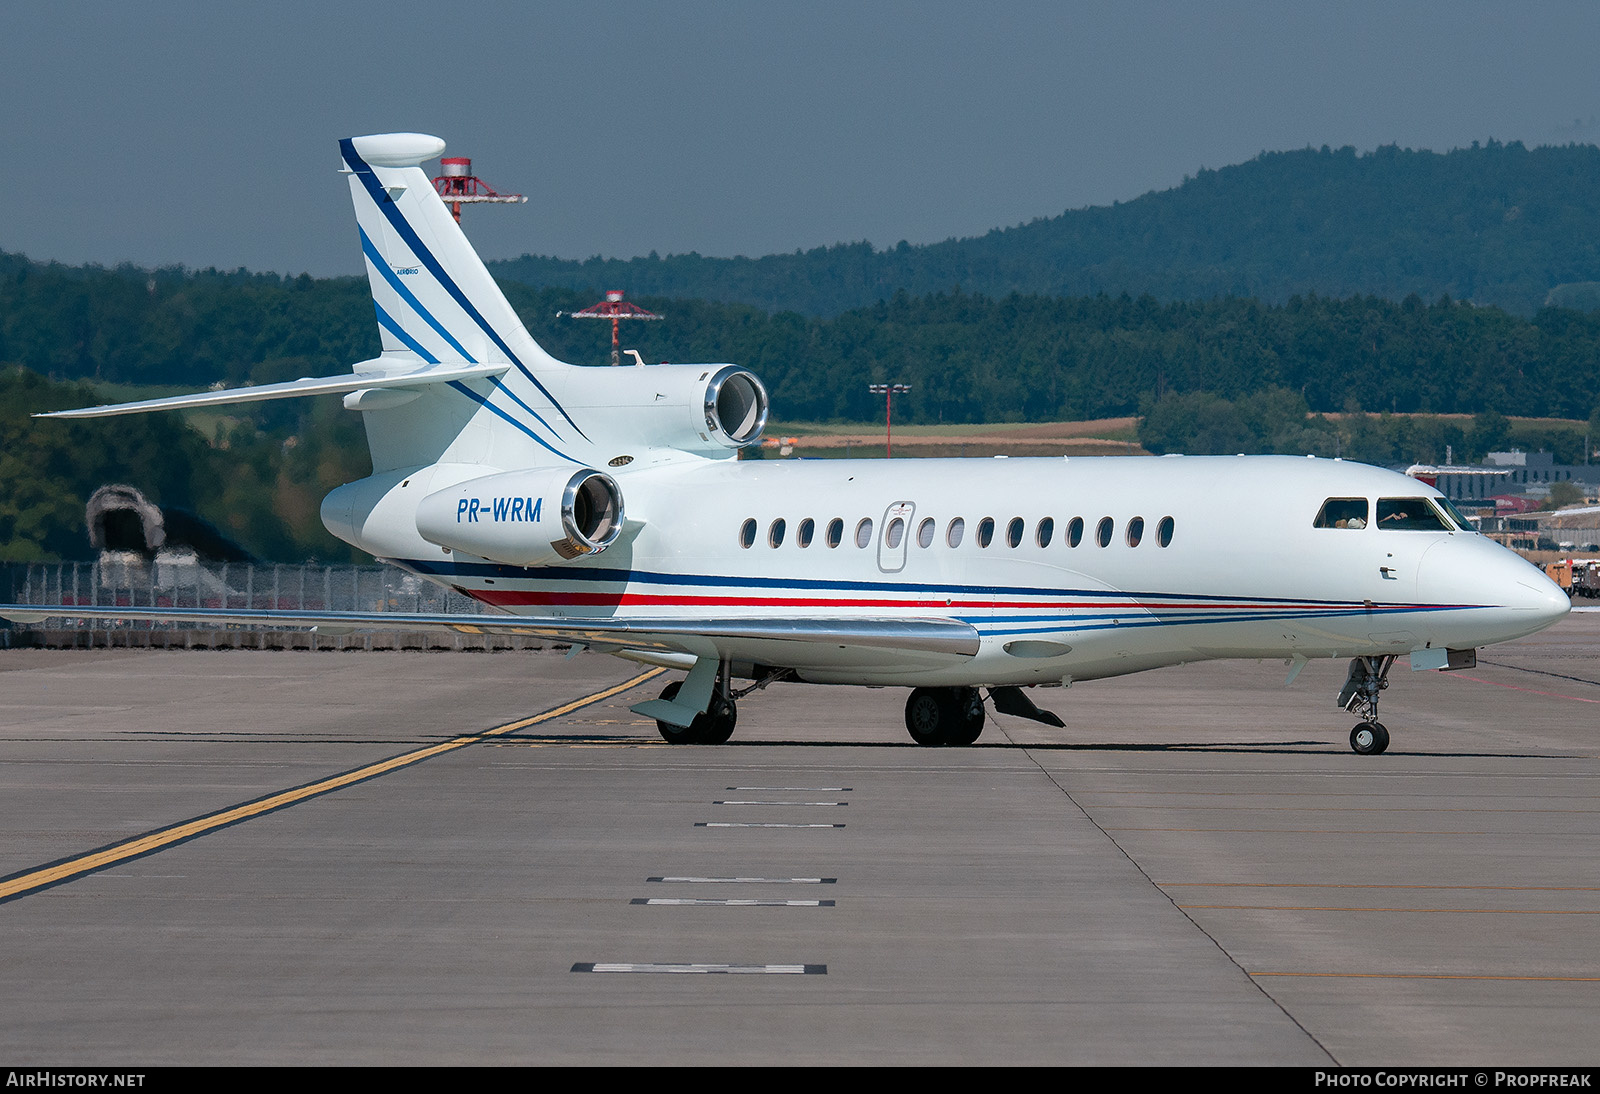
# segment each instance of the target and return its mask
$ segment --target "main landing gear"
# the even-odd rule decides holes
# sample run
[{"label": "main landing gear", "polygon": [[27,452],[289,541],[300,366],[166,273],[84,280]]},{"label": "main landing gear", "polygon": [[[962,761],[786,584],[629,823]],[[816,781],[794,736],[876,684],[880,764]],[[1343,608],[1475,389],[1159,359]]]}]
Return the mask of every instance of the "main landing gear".
[{"label": "main landing gear", "polygon": [[1345,710],[1359,714],[1363,720],[1350,731],[1350,745],[1357,754],[1374,755],[1385,753],[1390,741],[1389,731],[1377,719],[1379,695],[1388,685],[1388,673],[1396,659],[1394,655],[1356,657],[1351,662],[1346,681],[1338,696],[1338,702]]},{"label": "main landing gear", "polygon": [[[905,723],[914,741],[923,746],[964,746],[973,744],[981,734],[985,719],[983,700],[977,687],[919,687],[912,691],[906,703]],[[1026,718],[1059,728],[1065,727],[1063,721],[1052,712],[1038,708],[1017,686],[990,686],[987,691],[997,713]]]},{"label": "main landing gear", "polygon": [[947,687],[941,688],[919,687],[910,692],[905,711],[905,723],[913,739],[923,746],[970,745],[977,740],[983,729],[985,714],[979,689],[970,687]]},{"label": "main landing gear", "polygon": [[[657,719],[658,732],[669,744],[724,744],[731,738],[737,723],[737,706],[734,697],[724,686],[713,693],[709,710],[696,715],[689,727],[682,727]],[[664,689],[660,698],[669,701],[675,699],[681,687],[681,682],[673,682]]]},{"label": "main landing gear", "polygon": [[[735,690],[731,685],[731,664],[722,661],[719,665],[708,709],[695,715],[690,725],[685,727],[657,718],[658,731],[664,740],[672,744],[725,744],[731,737],[737,724],[737,700],[772,683],[794,677],[793,670],[758,668],[755,682],[744,688]],[[676,699],[685,681],[669,683],[658,698],[670,702]]]}]

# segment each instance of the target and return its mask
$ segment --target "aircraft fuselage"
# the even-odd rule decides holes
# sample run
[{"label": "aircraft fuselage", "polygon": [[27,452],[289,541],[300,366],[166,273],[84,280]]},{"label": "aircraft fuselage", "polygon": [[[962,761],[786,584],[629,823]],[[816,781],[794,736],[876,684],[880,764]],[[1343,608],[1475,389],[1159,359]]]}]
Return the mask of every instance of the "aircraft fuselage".
[{"label": "aircraft fuselage", "polygon": [[1536,568],[1497,544],[1470,531],[1313,526],[1328,499],[1363,499],[1372,513],[1382,499],[1436,499],[1436,490],[1405,476],[1360,464],[1289,457],[1076,457],[1060,459],[673,461],[617,475],[630,518],[617,542],[601,553],[554,566],[522,568],[442,549],[418,538],[403,509],[392,509],[351,538],[356,545],[515,614],[550,618],[945,617],[971,622],[982,638],[975,658],[841,656],[831,665],[823,651],[809,650],[798,674],[815,682],[924,685],[1020,685],[1092,679],[1196,660],[1233,657],[1307,658],[1397,654],[1428,648],[1470,649],[1535,632],[1569,610],[1568,598]]}]

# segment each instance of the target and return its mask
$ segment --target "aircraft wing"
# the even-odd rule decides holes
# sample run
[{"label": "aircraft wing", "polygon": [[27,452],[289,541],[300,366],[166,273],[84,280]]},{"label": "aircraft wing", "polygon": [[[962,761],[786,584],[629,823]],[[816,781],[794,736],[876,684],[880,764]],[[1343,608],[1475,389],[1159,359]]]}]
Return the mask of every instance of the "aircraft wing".
[{"label": "aircraft wing", "polygon": [[970,659],[979,651],[979,635],[971,624],[950,618],[914,618],[606,619],[557,619],[499,615],[328,612],[16,604],[0,606],[0,618],[31,625],[52,618],[90,618],[159,623],[189,623],[314,628],[320,633],[340,635],[366,629],[407,632],[440,631],[468,634],[519,635],[587,646],[604,652],[645,651],[756,662],[796,668],[832,668],[847,664],[861,667],[881,659],[890,667],[936,667]]},{"label": "aircraft wing", "polygon": [[485,364],[467,362],[426,364],[398,371],[392,369],[376,370],[332,377],[306,378],[286,382],[203,392],[186,395],[38,414],[33,417],[73,419],[104,417],[166,410],[181,409],[327,394],[336,394],[376,388],[419,388],[430,384],[500,375],[511,366],[505,363]]}]

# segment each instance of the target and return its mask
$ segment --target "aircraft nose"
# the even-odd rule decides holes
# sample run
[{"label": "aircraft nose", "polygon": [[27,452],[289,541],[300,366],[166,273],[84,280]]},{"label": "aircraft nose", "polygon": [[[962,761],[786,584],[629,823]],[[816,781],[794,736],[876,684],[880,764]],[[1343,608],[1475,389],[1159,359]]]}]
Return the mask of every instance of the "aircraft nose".
[{"label": "aircraft nose", "polygon": [[1518,599],[1511,606],[1534,614],[1542,626],[1550,625],[1564,617],[1572,610],[1571,598],[1553,581],[1542,573],[1536,572],[1532,575],[1535,581],[1521,580],[1517,582],[1519,588]]},{"label": "aircraft nose", "polygon": [[1568,595],[1542,571],[1513,552],[1489,540],[1475,537],[1452,537],[1433,546],[1424,554],[1418,573],[1419,599],[1425,603],[1471,605],[1500,609],[1526,634],[1556,623],[1572,610]]},{"label": "aircraft nose", "polygon": [[1520,581],[1516,583],[1526,590],[1526,611],[1536,614],[1543,625],[1549,625],[1573,609],[1573,598],[1567,596],[1561,587],[1542,574],[1538,574],[1535,585]]}]

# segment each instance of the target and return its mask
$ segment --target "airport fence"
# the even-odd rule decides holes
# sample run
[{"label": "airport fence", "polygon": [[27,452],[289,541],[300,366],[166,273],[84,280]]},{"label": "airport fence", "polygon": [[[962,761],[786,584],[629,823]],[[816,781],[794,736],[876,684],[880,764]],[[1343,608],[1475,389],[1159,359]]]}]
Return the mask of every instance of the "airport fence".
[{"label": "airport fence", "polygon": [[[6,603],[108,607],[158,607],[257,610],[480,614],[489,609],[472,598],[391,567],[350,565],[233,563],[217,564],[111,555],[94,562],[0,563],[0,590]],[[304,649],[341,650],[401,649],[488,650],[541,648],[545,640],[502,636],[374,631],[338,636],[280,627],[255,627],[226,624],[153,623],[125,620],[76,618],[66,615],[36,625],[0,624],[0,647],[100,648],[105,647]]]}]

